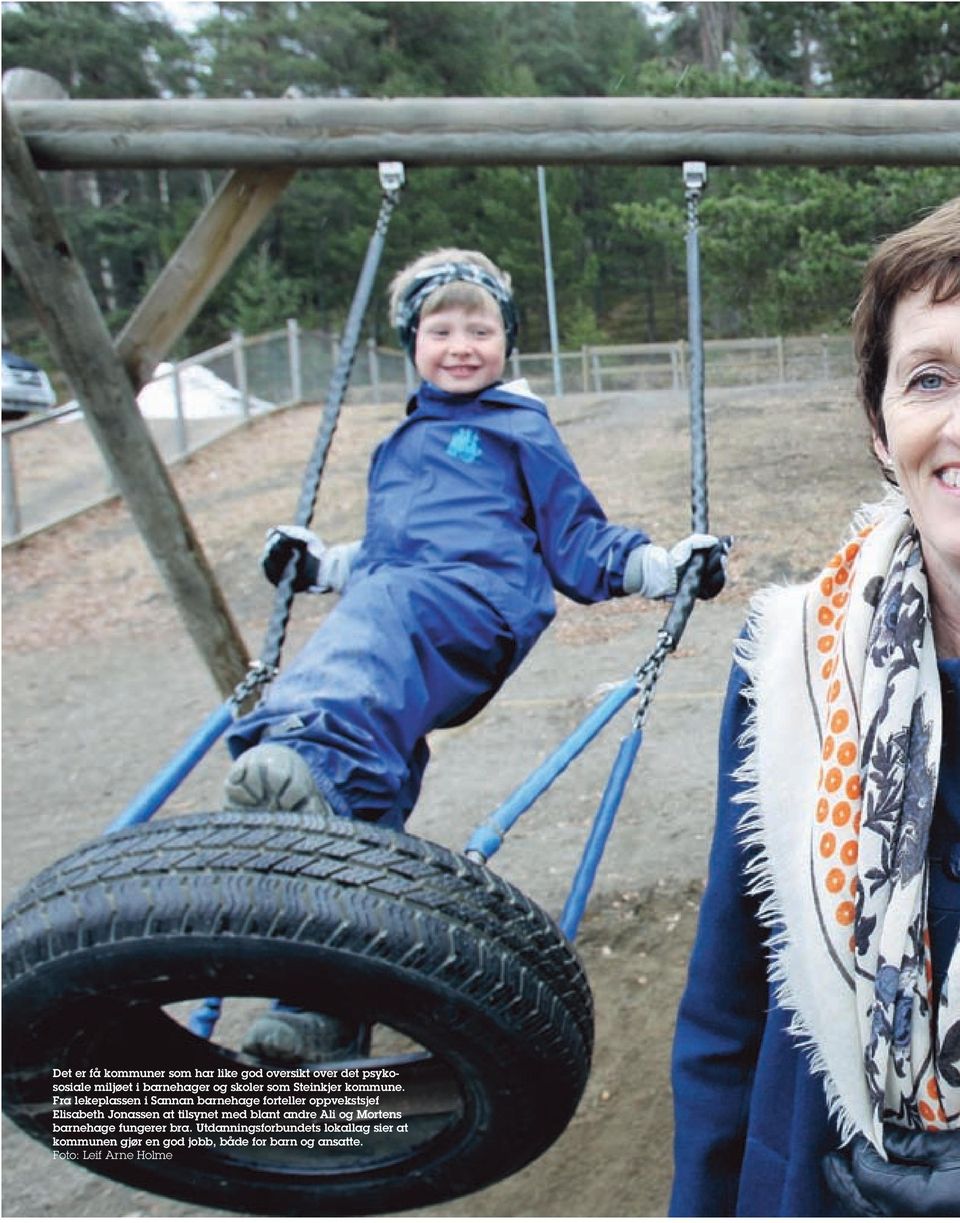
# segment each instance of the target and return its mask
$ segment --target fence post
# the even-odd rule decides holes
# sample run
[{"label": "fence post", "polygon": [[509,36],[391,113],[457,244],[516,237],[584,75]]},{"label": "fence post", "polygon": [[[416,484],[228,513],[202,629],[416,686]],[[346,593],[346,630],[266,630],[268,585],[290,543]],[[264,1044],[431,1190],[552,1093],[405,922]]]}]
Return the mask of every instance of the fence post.
[{"label": "fence post", "polygon": [[5,541],[16,538],[20,534],[22,525],[16,486],[11,442],[9,437],[5,432],[2,438],[3,519],[3,537]]},{"label": "fence post", "polygon": [[582,389],[585,394],[589,391],[589,346],[584,343],[581,347],[581,373]]},{"label": "fence post", "polygon": [[779,334],[776,339],[778,370],[778,378],[781,385],[785,383],[785,355],[784,338]]},{"label": "fence post", "polygon": [[185,457],[188,451],[188,444],[187,427],[183,408],[182,389],[179,366],[178,362],[172,362],[170,377],[172,379],[174,402],[176,417],[176,429],[177,443],[180,457]]},{"label": "fence post", "polygon": [[687,368],[686,345],[686,341],[682,338],[677,341],[677,348],[681,388],[686,388],[687,382]]},{"label": "fence post", "polygon": [[599,393],[603,391],[602,380],[602,375],[599,355],[595,350],[592,354],[592,367],[594,387],[595,392]]},{"label": "fence post", "polygon": [[231,340],[233,347],[233,361],[236,384],[240,394],[240,402],[241,414],[244,420],[249,420],[250,410],[244,339],[243,332],[238,330],[231,333]]},{"label": "fence post", "polygon": [[520,379],[522,375],[519,350],[515,349],[514,350],[511,355],[511,362],[512,376],[514,380]]},{"label": "fence post", "polygon": [[297,319],[291,318],[286,320],[291,394],[291,398],[294,403],[298,404],[303,402],[303,388],[299,325]]},{"label": "fence post", "polygon": [[413,394],[418,384],[419,379],[414,364],[406,354],[404,354],[404,379],[405,389],[407,397]]},{"label": "fence post", "polygon": [[370,337],[367,342],[367,348],[369,380],[373,393],[374,404],[380,405],[381,401],[378,357],[375,338]]},{"label": "fence post", "polygon": [[680,355],[678,351],[677,345],[672,345],[669,350],[671,369],[671,386],[672,390],[676,391],[680,389],[681,383],[679,368],[679,363]]}]

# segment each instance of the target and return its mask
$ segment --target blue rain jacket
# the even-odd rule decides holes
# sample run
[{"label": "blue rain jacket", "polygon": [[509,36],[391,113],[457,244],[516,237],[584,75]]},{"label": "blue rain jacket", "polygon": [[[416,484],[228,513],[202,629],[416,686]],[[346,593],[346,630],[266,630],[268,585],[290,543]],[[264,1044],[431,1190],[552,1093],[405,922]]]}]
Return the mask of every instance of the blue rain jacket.
[{"label": "blue rain jacket", "polygon": [[340,813],[400,826],[415,802],[428,754],[424,736],[433,729],[462,723],[480,710],[520,662],[555,615],[554,588],[582,603],[622,596],[625,564],[630,551],[650,541],[642,531],[611,524],[582,480],[543,403],[530,395],[524,383],[492,386],[476,396],[449,394],[425,382],[409,404],[406,418],[374,452],[369,475],[366,532],[339,603],[288,670],[273,683],[262,706],[233,727],[227,744],[235,756],[264,737],[286,742],[305,756],[319,785]]},{"label": "blue rain jacket", "polygon": [[[670,1205],[671,1217],[832,1217],[844,1215],[826,1185],[820,1166],[823,1155],[840,1147],[839,1134],[828,1113],[822,1078],[811,1071],[808,1055],[787,1032],[790,1014],[778,1005],[768,979],[765,943],[770,933],[757,920],[758,898],[745,893],[745,851],[735,832],[744,807],[735,801],[739,786],[731,778],[745,756],[741,741],[748,712],[744,672],[734,665],[721,724],[716,825],[705,892],[685,990],[678,1015],[673,1054],[675,1180]],[[928,852],[931,864],[928,911],[935,982],[940,982],[956,945],[960,913],[960,658],[940,661],[944,720],[940,778]]]}]

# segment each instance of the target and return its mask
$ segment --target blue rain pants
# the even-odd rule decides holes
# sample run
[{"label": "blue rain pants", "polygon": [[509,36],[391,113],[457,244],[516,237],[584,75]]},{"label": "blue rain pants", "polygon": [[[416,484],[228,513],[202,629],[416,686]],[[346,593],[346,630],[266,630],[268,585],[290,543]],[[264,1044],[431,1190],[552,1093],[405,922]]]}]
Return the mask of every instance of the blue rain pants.
[{"label": "blue rain pants", "polygon": [[227,743],[234,756],[260,741],[289,742],[306,760],[334,810],[346,817],[375,821],[400,829],[416,802],[429,753],[425,737],[430,730],[466,722],[486,704],[522,657],[510,628],[493,606],[462,582],[433,571],[400,566],[385,567],[348,586],[340,601],[290,666],[272,684],[262,705],[234,726]]}]

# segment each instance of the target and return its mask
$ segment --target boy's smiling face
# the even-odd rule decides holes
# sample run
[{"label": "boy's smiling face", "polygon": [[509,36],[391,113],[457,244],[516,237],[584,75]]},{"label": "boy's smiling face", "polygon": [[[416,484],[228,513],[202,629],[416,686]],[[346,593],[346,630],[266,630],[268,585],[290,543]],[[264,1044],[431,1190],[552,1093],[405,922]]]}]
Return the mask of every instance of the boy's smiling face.
[{"label": "boy's smiling face", "polygon": [[415,363],[419,375],[444,391],[468,394],[482,390],[502,378],[506,357],[506,337],[499,309],[492,303],[489,309],[466,309],[454,306],[438,310],[421,319],[416,336]]}]

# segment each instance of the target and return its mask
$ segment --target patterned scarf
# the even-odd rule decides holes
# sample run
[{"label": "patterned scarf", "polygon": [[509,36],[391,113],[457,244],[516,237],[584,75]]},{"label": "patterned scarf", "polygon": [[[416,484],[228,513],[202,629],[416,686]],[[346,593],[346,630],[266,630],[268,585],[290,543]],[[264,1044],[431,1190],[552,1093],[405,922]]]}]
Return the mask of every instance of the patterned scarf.
[{"label": "patterned scarf", "polygon": [[825,1073],[828,1101],[846,1139],[861,1132],[881,1150],[884,1120],[912,1129],[960,1129],[960,959],[954,954],[934,1013],[926,913],[928,869],[927,847],[937,785],[942,715],[938,672],[918,535],[898,493],[860,513],[853,537],[810,585],[765,591],[755,600],[739,660],[750,678],[754,702],[743,778],[749,786],[741,831],[757,852],[752,861],[752,890],[762,895],[761,918],[772,926],[773,973],[779,1003],[792,1012],[791,1030],[808,1047],[815,1071]]}]

